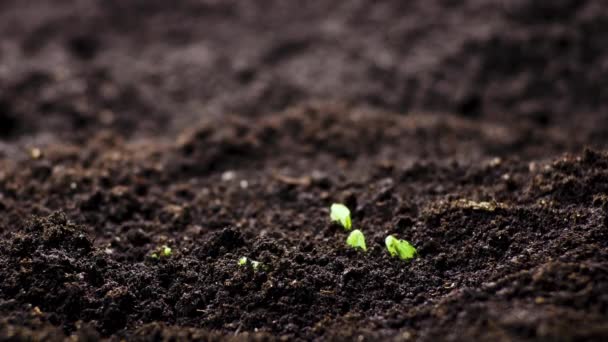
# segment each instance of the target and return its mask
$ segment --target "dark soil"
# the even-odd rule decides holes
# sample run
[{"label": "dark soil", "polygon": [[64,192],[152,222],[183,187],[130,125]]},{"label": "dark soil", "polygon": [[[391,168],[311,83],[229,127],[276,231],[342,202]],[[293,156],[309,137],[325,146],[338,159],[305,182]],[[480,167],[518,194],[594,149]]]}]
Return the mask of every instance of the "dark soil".
[{"label": "dark soil", "polygon": [[[0,10],[0,340],[224,340],[580,340],[608,340],[608,7],[603,0],[509,1],[500,0],[338,1],[289,2],[285,1],[47,0],[2,0]],[[366,233],[368,253],[347,249],[345,231],[329,222],[329,205],[341,201],[352,209],[354,226]],[[420,255],[412,263],[390,258],[382,243],[389,233],[410,240]],[[260,270],[236,265],[242,255],[263,263]],[[171,257],[151,257],[163,244],[173,248]]]}]

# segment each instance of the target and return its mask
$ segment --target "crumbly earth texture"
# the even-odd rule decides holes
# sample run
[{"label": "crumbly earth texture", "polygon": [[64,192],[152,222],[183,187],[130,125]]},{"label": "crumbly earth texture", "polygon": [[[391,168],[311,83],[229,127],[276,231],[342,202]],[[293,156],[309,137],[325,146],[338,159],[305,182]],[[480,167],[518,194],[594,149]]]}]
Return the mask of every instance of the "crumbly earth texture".
[{"label": "crumbly earth texture", "polygon": [[[297,340],[489,340],[608,340],[608,53],[608,9],[602,0],[511,1],[493,0],[348,1],[128,0],[0,1],[0,340],[219,340],[250,341]],[[350,207],[353,226],[366,234],[367,253],[346,247],[347,232],[329,220],[329,206],[337,201]],[[410,241],[418,250],[419,257],[408,263],[389,256],[383,242],[388,234]],[[260,262],[257,268],[237,263],[242,256]]]}]

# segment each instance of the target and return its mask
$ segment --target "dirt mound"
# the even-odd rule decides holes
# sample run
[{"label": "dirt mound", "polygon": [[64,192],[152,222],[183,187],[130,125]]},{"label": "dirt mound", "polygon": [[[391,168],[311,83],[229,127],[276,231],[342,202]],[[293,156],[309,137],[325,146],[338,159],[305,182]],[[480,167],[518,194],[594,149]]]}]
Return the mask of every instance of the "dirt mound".
[{"label": "dirt mound", "polygon": [[[290,4],[282,1],[149,1],[41,0],[27,5],[19,1],[0,2],[0,302],[0,340],[110,339],[115,340],[357,340],[604,340],[608,334],[608,165],[605,103],[608,13],[601,1],[405,1]],[[329,206],[338,201],[350,207],[354,226],[366,233],[367,253],[348,249],[344,230],[329,222]],[[411,241],[420,256],[408,263],[390,257],[383,244],[388,234]],[[242,256],[260,263],[239,265]]]}]

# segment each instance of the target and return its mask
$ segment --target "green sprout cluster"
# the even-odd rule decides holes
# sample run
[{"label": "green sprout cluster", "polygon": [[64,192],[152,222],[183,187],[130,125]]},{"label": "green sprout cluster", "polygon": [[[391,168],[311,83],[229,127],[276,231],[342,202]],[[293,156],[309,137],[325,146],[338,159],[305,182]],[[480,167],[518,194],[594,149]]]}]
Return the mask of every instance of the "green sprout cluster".
[{"label": "green sprout cluster", "polygon": [[[410,261],[418,255],[416,248],[407,241],[398,239],[391,235],[385,238],[385,244],[389,254],[393,257],[398,257],[402,260]],[[330,208],[330,218],[332,222],[337,222],[343,226],[345,230],[349,231],[352,227],[352,224],[350,215],[350,211],[344,204],[333,203]],[[360,249],[366,252],[367,248],[364,235],[361,230],[355,229],[348,236],[346,242],[347,245],[355,249]]]},{"label": "green sprout cluster", "polygon": [[[391,257],[398,257],[402,260],[408,261],[418,256],[417,249],[406,240],[398,239],[392,235],[388,235],[385,240],[386,247]],[[343,204],[333,203],[330,208],[330,216],[331,222],[338,222],[347,231],[352,230],[352,223],[350,215],[350,210]],[[360,229],[354,229],[349,234],[346,240],[346,244],[353,249],[359,249],[367,253],[367,247],[364,234]],[[259,262],[243,256],[237,260],[237,264],[242,267],[249,265],[256,271],[265,266]],[[162,256],[169,256],[172,250],[164,245],[161,252],[166,254]],[[155,252],[152,257],[158,258]]]},{"label": "green sprout cluster", "polygon": [[249,264],[251,265],[254,270],[255,271],[256,271],[262,266],[261,262],[249,259],[250,258],[245,257],[241,257],[237,262],[239,266],[245,266]]},{"label": "green sprout cluster", "polygon": [[[352,223],[350,215],[350,210],[343,204],[333,203],[330,208],[330,218],[332,222],[337,222],[342,225],[345,230],[348,231],[352,229]],[[360,249],[367,252],[367,249],[364,235],[360,230],[356,229],[347,236],[346,244],[351,247],[356,249]]]}]

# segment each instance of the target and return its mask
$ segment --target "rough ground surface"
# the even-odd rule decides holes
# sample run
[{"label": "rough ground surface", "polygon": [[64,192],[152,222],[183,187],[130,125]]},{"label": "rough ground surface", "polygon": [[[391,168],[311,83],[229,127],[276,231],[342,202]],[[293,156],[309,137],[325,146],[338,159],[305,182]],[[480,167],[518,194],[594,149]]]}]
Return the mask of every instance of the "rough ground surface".
[{"label": "rough ground surface", "polygon": [[[312,339],[327,340],[608,340],[608,153],[608,14],[604,0],[515,1],[467,0],[305,2],[268,1],[62,0],[37,1],[3,0],[0,6],[0,340],[124,339],[135,340],[183,339],[236,340]],[[369,249],[365,255],[345,247],[346,233],[328,222],[328,206],[338,200],[352,208],[354,225],[365,232]],[[390,258],[382,245],[387,233],[410,240],[421,256],[409,264]],[[264,263],[261,271],[236,265],[242,255]],[[150,258],[162,244],[173,248],[171,257]]]}]

